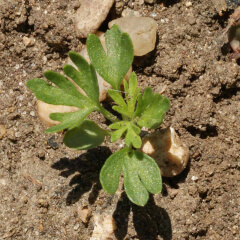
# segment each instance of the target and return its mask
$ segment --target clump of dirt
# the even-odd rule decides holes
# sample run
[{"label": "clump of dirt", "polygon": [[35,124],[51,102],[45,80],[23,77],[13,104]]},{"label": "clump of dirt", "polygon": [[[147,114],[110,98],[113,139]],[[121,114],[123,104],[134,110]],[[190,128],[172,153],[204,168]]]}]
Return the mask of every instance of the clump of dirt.
[{"label": "clump of dirt", "polygon": [[[197,0],[193,1],[156,1],[152,4],[148,4],[143,1],[122,0],[115,3],[108,17],[109,20],[118,17],[124,8],[130,8],[145,16],[154,18],[158,24],[158,41],[154,51],[143,57],[135,59],[133,67],[138,76],[140,87],[150,86],[157,92],[161,92],[171,100],[171,108],[166,117],[162,127],[173,126],[190,149],[190,163],[181,175],[173,178],[164,178],[164,191],[160,194],[152,196],[144,208],[133,205],[120,188],[113,197],[102,190],[99,180],[99,172],[104,162],[111,153],[120,149],[121,141],[111,145],[106,141],[98,148],[87,151],[74,151],[65,147],[62,142],[62,134],[46,135],[36,113],[36,100],[33,95],[26,87],[26,81],[31,78],[43,77],[43,72],[50,69],[61,73],[69,50],[80,51],[83,40],[76,38],[74,26],[74,14],[79,6],[79,1],[57,1],[51,0],[34,1],[9,0],[1,1],[0,8],[0,76],[0,122],[7,130],[0,142],[0,236],[4,239],[89,239],[94,227],[92,217],[87,223],[82,223],[78,215],[78,208],[89,206],[92,210],[92,215],[108,212],[112,213],[116,223],[117,229],[112,239],[139,239],[143,240],[158,239],[239,239],[240,217],[240,195],[239,186],[240,176],[239,145],[240,127],[240,67],[236,62],[227,62],[232,50],[226,42],[222,47],[215,42],[216,38],[221,35],[228,23],[228,18],[234,10],[229,4],[219,13],[220,5],[216,6],[216,1]],[[106,120],[100,115],[90,116],[99,123],[104,125]],[[32,39],[30,44],[26,44],[24,37]]]}]

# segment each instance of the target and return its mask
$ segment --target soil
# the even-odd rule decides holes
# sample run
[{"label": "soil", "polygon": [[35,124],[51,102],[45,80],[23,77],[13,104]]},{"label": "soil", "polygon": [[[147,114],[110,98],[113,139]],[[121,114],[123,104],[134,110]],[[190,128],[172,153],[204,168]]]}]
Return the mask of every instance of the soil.
[{"label": "soil", "polygon": [[[85,40],[76,38],[74,26],[74,14],[80,5],[78,0],[67,1],[63,0],[27,0],[2,0],[0,4],[1,29],[0,34],[0,122],[8,130],[0,141],[0,239],[89,239],[93,230],[93,215],[104,213],[112,214],[116,222],[117,228],[111,239],[169,240],[180,239],[235,240],[240,239],[240,160],[239,156],[240,150],[239,138],[240,134],[240,68],[238,63],[227,61],[232,52],[227,41],[221,45],[218,40],[228,23],[229,18],[239,1],[196,0],[166,1],[157,1],[153,4],[146,4],[151,1],[124,0],[116,1],[106,21],[120,16],[123,9],[130,8],[145,16],[153,17],[158,23],[158,40],[154,51],[145,56],[136,58],[133,65],[141,87],[151,86],[155,92],[161,92],[171,100],[171,107],[161,127],[172,126],[190,149],[190,161],[187,168],[177,177],[163,179],[163,190],[161,194],[153,195],[145,207],[139,207],[129,202],[123,190],[112,196],[104,192],[99,181],[99,172],[104,162],[111,153],[121,148],[122,141],[110,145],[107,140],[100,147],[87,151],[74,151],[64,146],[62,140],[62,134],[44,134],[45,128],[38,119],[36,111],[36,98],[26,87],[26,80],[43,76],[43,72],[50,69],[61,73],[69,50],[80,51]],[[79,219],[78,209],[87,206],[92,209],[92,218],[85,224]],[[101,115],[92,115],[97,122],[104,125],[105,121]],[[23,42],[24,36],[32,39],[27,47]],[[106,22],[100,28],[106,31]],[[226,7],[226,2],[233,3]]]}]

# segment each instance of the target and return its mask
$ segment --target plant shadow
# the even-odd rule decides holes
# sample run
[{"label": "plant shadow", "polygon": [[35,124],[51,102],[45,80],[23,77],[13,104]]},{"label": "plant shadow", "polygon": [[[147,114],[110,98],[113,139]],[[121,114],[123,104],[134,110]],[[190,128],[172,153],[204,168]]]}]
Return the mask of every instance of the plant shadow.
[{"label": "plant shadow", "polygon": [[91,191],[89,195],[89,203],[92,204],[95,202],[102,187],[100,183],[99,178],[100,171],[103,165],[107,158],[111,155],[111,150],[107,147],[99,147],[87,151],[87,152],[82,154],[78,157],[74,159],[62,158],[57,162],[52,165],[52,168],[56,169],[61,171],[60,175],[67,178],[74,174],[69,183],[72,189],[68,194],[66,200],[66,205],[71,205],[77,202],[85,192]]},{"label": "plant shadow", "polygon": [[167,212],[162,208],[156,205],[153,198],[151,194],[147,204],[143,207],[141,207],[131,203],[128,199],[125,193],[123,193],[118,203],[115,211],[113,215],[116,223],[117,229],[115,232],[115,235],[118,240],[122,240],[126,237],[128,230],[128,220],[131,209],[133,214],[133,223],[139,240],[155,240],[159,236],[164,240],[172,240],[172,230],[171,221],[169,216]]}]

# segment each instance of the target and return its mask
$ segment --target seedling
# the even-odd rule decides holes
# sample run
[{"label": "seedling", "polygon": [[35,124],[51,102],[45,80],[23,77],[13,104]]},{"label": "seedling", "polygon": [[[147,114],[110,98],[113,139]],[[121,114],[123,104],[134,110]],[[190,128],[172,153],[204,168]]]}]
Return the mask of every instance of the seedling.
[{"label": "seedling", "polygon": [[[170,105],[168,98],[164,97],[159,94],[154,94],[151,88],[147,87],[143,93],[140,93],[140,89],[137,85],[137,78],[135,72],[130,75],[129,82],[123,80],[123,92],[121,92],[121,84],[123,79],[133,62],[133,46],[130,38],[127,33],[122,33],[118,26],[114,25],[111,29],[106,32],[106,53],[99,39],[96,35],[90,34],[87,40],[87,49],[92,64],[88,64],[84,58],[75,52],[70,52],[69,55],[74,64],[77,66],[78,70],[70,65],[66,65],[62,68],[67,77],[52,71],[48,71],[43,74],[47,80],[54,84],[53,86],[42,79],[32,79],[27,82],[28,88],[32,90],[37,98],[42,101],[50,104],[59,105],[74,106],[81,109],[77,111],[68,113],[54,113],[50,114],[50,118],[61,123],[51,127],[46,130],[47,134],[61,131],[67,129],[63,140],[66,145],[71,148],[80,150],[89,149],[99,146],[104,140],[107,135],[111,135],[111,142],[115,142],[120,138],[124,138],[125,146],[121,150],[114,153],[107,159],[100,173],[100,181],[104,190],[111,194],[115,193],[119,185],[119,178],[123,172],[124,188],[129,199],[137,205],[143,206],[148,202],[149,192],[155,194],[160,192],[162,188],[162,182],[160,172],[158,167],[153,158],[135,149],[141,148],[142,142],[140,135],[142,127],[153,129],[157,128],[162,123],[165,112],[169,109]],[[99,88],[97,82],[96,70],[102,78],[113,87],[108,92],[114,103],[112,109],[119,114],[121,118],[116,117],[102,106],[99,101]],[[108,130],[103,129],[94,122],[86,118],[93,111],[99,112],[112,122],[109,126]],[[76,89],[75,84],[79,86],[87,95],[82,94]]]}]

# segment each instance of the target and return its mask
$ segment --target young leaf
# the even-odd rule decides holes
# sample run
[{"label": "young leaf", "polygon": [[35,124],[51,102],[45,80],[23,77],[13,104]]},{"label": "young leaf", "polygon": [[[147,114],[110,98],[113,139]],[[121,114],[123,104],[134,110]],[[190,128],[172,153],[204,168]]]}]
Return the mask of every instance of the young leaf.
[{"label": "young leaf", "polygon": [[69,65],[65,65],[63,69],[65,74],[69,77],[86,93],[88,97],[94,101],[95,103],[99,103],[99,88],[96,73],[94,68],[91,64],[89,65],[87,61],[80,55],[74,52],[69,52],[69,56],[73,62],[77,67],[79,70],[78,72],[73,66]]},{"label": "young leaf", "polygon": [[169,99],[160,95],[161,94],[156,94],[154,95],[151,88],[146,88],[146,89],[144,93],[142,97],[141,94],[138,100],[138,104],[136,110],[134,114],[135,118],[138,115],[139,119],[137,123],[140,127],[146,127],[151,129],[156,128],[162,123],[164,116],[165,112],[169,109],[170,105]]},{"label": "young leaf", "polygon": [[62,105],[79,107],[80,108],[90,104],[88,98],[79,93],[79,94],[76,98],[75,93],[74,91],[73,94],[67,92],[67,93],[62,89],[54,87],[46,82],[42,79],[35,78],[37,79],[32,79],[27,82],[27,87],[34,92],[35,96],[40,100],[47,103],[55,105]]},{"label": "young leaf", "polygon": [[109,125],[109,128],[112,129],[120,129],[122,127],[127,125],[127,121],[120,121]]},{"label": "young leaf", "polygon": [[154,98],[154,94],[151,88],[149,87],[147,87],[144,92],[143,95],[140,95],[138,101],[137,107],[135,112],[134,114],[135,118],[136,116],[140,117],[143,112],[149,107],[147,106],[150,106]]},{"label": "young leaf", "polygon": [[88,53],[92,63],[101,77],[106,81],[116,90],[120,90],[120,85],[122,80],[128,71],[133,61],[133,47],[131,39],[127,33],[122,33],[120,29],[117,25],[113,25],[111,29],[107,31],[105,37],[106,41],[107,55],[105,52],[101,44],[99,39],[96,35],[90,34],[87,40],[87,47]]},{"label": "young leaf", "polygon": [[128,108],[128,112],[132,113],[130,114],[132,115],[134,113],[135,109],[136,102],[140,94],[140,88],[137,87],[137,77],[135,73],[133,72],[132,72],[129,78],[129,86],[125,81],[124,83],[126,96]]},{"label": "young leaf", "polygon": [[127,126],[122,126],[122,127],[112,133],[111,138],[111,142],[115,142],[120,138],[121,138],[124,133],[127,129]]},{"label": "young leaf", "polygon": [[141,132],[140,128],[135,125],[134,123],[126,121],[121,121],[110,125],[109,127],[112,129],[116,129],[116,131],[112,133],[111,140],[113,142],[117,141],[124,133],[126,130],[127,132],[125,139],[125,144],[129,147],[131,143],[135,148],[140,148],[142,143],[141,139],[139,136],[140,132]]},{"label": "young leaf", "polygon": [[124,108],[128,108],[127,107],[126,103],[121,95],[122,94],[120,94],[114,90],[112,89],[108,89],[108,92],[110,96],[114,101],[116,103],[120,106]]},{"label": "young leaf", "polygon": [[112,109],[125,116],[130,117],[131,117],[131,114],[128,110],[127,105],[126,107],[114,106],[113,105]]},{"label": "young leaf", "polygon": [[128,124],[127,134],[126,135],[125,139],[125,143],[128,147],[131,143],[135,148],[140,148],[142,144],[142,142],[140,136],[135,132],[132,124]]},{"label": "young leaf", "polygon": [[162,182],[161,178],[160,171],[155,161],[150,157],[138,151],[134,151],[134,150],[129,153],[126,147],[110,156],[105,163],[100,173],[100,181],[104,190],[111,194],[115,193],[117,189],[119,184],[119,178],[123,169],[124,183],[124,187],[128,197],[132,202],[138,205],[143,206],[147,203],[149,195],[148,191],[155,194],[160,192],[162,188]]},{"label": "young leaf", "polygon": [[80,124],[91,112],[95,110],[95,108],[93,107],[91,108],[83,108],[78,111],[74,112],[64,113],[51,113],[50,116],[51,119],[57,121],[61,122],[60,124],[53,126],[49,128],[44,132],[48,133],[52,133],[61,131],[68,128],[71,129]]},{"label": "young leaf", "polygon": [[107,136],[107,131],[104,130],[97,125],[97,124],[90,120],[84,120],[80,125],[70,129],[66,133],[63,140],[66,146],[76,149],[81,150],[85,150],[93,148],[98,146],[104,141],[106,134]]},{"label": "young leaf", "polygon": [[132,202],[138,205],[143,206],[147,203],[148,199],[148,191],[155,194],[160,192],[162,188],[162,182],[161,178],[160,171],[155,161],[150,157],[140,152],[136,151],[132,151],[129,155],[125,156],[124,161],[123,167],[124,183],[124,187],[128,197]]},{"label": "young leaf", "polygon": [[127,154],[127,149],[125,148],[121,150],[112,154],[106,161],[104,165],[101,170],[100,175],[100,181],[102,186],[105,191],[111,194],[113,194],[115,193],[117,189],[119,184],[119,180],[123,166],[124,158]]}]

